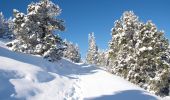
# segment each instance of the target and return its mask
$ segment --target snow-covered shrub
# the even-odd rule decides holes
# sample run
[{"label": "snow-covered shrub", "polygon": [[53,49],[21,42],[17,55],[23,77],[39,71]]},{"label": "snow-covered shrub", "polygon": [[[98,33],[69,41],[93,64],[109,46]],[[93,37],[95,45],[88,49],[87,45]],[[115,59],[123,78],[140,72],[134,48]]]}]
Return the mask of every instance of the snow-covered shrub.
[{"label": "snow-covered shrub", "polygon": [[[49,0],[41,0],[40,2],[36,3],[30,3],[32,4],[28,5],[27,14],[20,13],[19,11],[15,10],[14,9],[14,13],[13,26],[14,32],[16,39],[13,43],[12,46],[13,50],[26,53],[34,54],[43,55],[48,52],[50,56],[56,52],[58,52],[59,47],[58,44],[61,45],[60,42],[61,39],[53,33],[57,30],[63,31],[64,30],[63,21],[59,19],[55,18],[61,13],[61,10],[58,5],[56,5]],[[57,57],[55,58],[59,59],[58,58],[57,54],[55,54]],[[54,57],[51,58],[54,59]]]},{"label": "snow-covered shrub", "polygon": [[96,65],[103,67],[106,67],[108,64],[108,51],[104,51],[100,50],[98,52],[98,56],[97,54],[98,57]]},{"label": "snow-covered shrub", "polygon": [[148,23],[143,23],[139,21],[138,17],[131,11],[128,11],[124,13],[120,20],[115,21],[115,25],[112,29],[112,39],[109,43],[110,50],[109,51],[109,61],[110,71],[113,73],[123,77],[136,84],[137,84],[151,92],[161,96],[164,96],[169,94],[169,86],[170,82],[169,80],[170,74],[170,70],[169,53],[167,53],[168,48],[169,44],[168,40],[164,37],[163,32],[158,30],[156,26],[150,21],[146,22]]},{"label": "snow-covered shrub", "polygon": [[72,61],[77,63],[81,61],[81,58],[79,50],[78,45],[74,45],[74,44],[65,40],[64,43],[66,46],[66,47],[63,53],[63,57],[64,57],[71,60]]},{"label": "snow-covered shrub", "polygon": [[45,53],[44,53],[43,57],[44,55],[44,59],[45,57],[48,61],[52,62],[60,60],[63,55],[63,50],[65,49],[61,48],[55,49],[57,48],[53,49],[55,48],[51,48]]}]

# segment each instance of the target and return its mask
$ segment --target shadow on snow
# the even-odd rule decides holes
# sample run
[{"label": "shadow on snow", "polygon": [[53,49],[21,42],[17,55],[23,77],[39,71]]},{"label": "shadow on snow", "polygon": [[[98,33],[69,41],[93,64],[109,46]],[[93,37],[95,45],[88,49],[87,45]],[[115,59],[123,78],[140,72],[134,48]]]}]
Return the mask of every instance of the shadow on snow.
[{"label": "shadow on snow", "polygon": [[100,97],[92,98],[87,98],[84,100],[157,100],[155,97],[150,95],[146,94],[147,92],[142,91],[138,90],[124,90],[126,91],[122,91],[115,93],[117,94],[109,95],[104,95]]},{"label": "shadow on snow", "polygon": [[[0,100],[21,100],[19,99],[14,98],[13,99],[12,94],[15,94],[15,90],[13,85],[10,83],[10,79],[15,79],[16,77],[16,73],[14,72],[5,72],[1,70],[0,71]],[[14,77],[11,77],[12,76]]]}]

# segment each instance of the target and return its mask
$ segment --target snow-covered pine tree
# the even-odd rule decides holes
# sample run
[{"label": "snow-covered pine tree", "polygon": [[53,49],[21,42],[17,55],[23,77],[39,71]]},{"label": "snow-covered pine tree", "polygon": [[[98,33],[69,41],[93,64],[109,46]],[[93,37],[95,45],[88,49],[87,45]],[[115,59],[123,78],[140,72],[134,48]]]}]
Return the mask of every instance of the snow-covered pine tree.
[{"label": "snow-covered pine tree", "polygon": [[[154,93],[158,95],[164,96],[169,94],[169,87],[170,67],[169,56],[170,56],[167,52],[169,44],[168,40],[163,36],[164,32],[160,31],[158,31],[157,27],[150,21],[147,22],[147,23],[143,25],[140,30],[140,34],[138,34],[138,44],[136,45],[137,51],[137,67],[132,70],[132,72],[136,73],[136,72],[140,74],[134,76],[136,77],[138,84],[141,80],[142,82],[142,84],[140,83],[141,86]],[[141,68],[140,69],[140,70],[137,69]],[[128,75],[131,76],[131,74]]]},{"label": "snow-covered pine tree", "polygon": [[3,37],[4,31],[4,17],[1,11],[0,14],[0,37]]},{"label": "snow-covered pine tree", "polygon": [[113,72],[113,73],[121,76],[125,78],[127,77],[128,72],[133,65],[134,63],[135,65],[135,59],[136,59],[134,54],[135,50],[134,45],[136,42],[136,40],[132,39],[135,37],[133,37],[136,33],[138,29],[138,26],[140,26],[137,15],[136,17],[133,12],[125,12],[121,18],[121,19],[116,21],[115,24],[114,28],[112,30],[112,39],[109,44],[110,49],[109,52],[109,58],[112,60],[109,62],[109,66],[111,66],[111,72]]},{"label": "snow-covered pine tree", "polygon": [[3,14],[4,13],[0,12],[0,38],[7,39],[12,39],[13,38],[13,34],[11,28],[10,29],[9,25],[11,21],[10,19],[8,20],[5,19]]},{"label": "snow-covered pine tree", "polygon": [[145,24],[139,21],[137,16],[131,11],[126,11],[123,15],[120,20],[116,21],[115,24],[114,28],[112,30],[112,39],[109,44],[110,49],[109,51],[109,55],[110,63],[109,61],[110,71],[112,72],[127,79],[132,82],[141,86],[149,91],[161,96],[164,96],[169,94],[169,87],[170,67],[169,53],[167,53],[168,48],[169,44],[168,45],[168,40],[164,37],[163,32],[157,30],[156,26],[150,21],[149,21]]},{"label": "snow-covered pine tree", "polygon": [[56,5],[49,0],[41,0],[40,2],[36,3],[32,3],[29,5],[28,6],[27,10],[27,14],[20,13],[19,11],[15,10],[14,11],[14,17],[13,21],[14,25],[14,33],[16,37],[16,39],[13,43],[13,45],[12,49],[15,51],[23,52],[26,53],[42,55],[46,58],[48,58],[51,56],[52,56],[50,61],[53,61],[59,58],[61,58],[57,56],[61,55],[62,48],[60,39],[61,40],[58,36],[54,35],[54,31],[58,30],[62,31],[66,28],[63,25],[63,21],[59,19],[55,18],[61,13],[61,10],[58,5]]},{"label": "snow-covered pine tree", "polygon": [[66,40],[65,39],[64,43],[66,46],[66,47],[63,53],[63,57],[64,57],[76,63],[79,63],[81,60],[81,56],[79,50],[79,48],[77,44],[75,46],[73,43]]},{"label": "snow-covered pine tree", "polygon": [[97,64],[98,60],[98,48],[95,41],[94,33],[90,33],[88,38],[89,40],[88,44],[89,43],[88,51],[86,57],[86,62],[89,64]]}]

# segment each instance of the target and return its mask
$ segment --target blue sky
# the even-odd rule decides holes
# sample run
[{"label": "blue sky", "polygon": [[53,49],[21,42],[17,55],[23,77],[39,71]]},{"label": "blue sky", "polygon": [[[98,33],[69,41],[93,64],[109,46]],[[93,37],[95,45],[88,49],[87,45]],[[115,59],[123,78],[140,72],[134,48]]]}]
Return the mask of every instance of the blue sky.
[{"label": "blue sky", "polygon": [[[51,0],[55,3],[59,5],[62,10],[62,14],[58,17],[61,18],[65,20],[66,30],[65,32],[61,32],[59,33],[62,38],[66,38],[66,39],[78,44],[80,48],[82,56],[83,57],[85,57],[85,53],[87,52],[88,46],[88,35],[90,32],[94,32],[95,34],[97,45],[102,49],[107,49],[108,47],[108,41],[111,39],[110,30],[113,26],[115,20],[119,19],[123,12],[126,11],[130,10],[134,11],[137,16],[139,16],[139,20],[146,22],[147,20],[151,20],[157,25],[158,29],[163,30],[165,31],[165,35],[169,40],[170,38],[170,0]],[[40,0],[1,0],[0,3],[0,11],[4,12],[5,17],[9,18],[12,14],[12,9],[17,9],[25,13],[26,11],[27,5],[32,2],[36,2]]]}]

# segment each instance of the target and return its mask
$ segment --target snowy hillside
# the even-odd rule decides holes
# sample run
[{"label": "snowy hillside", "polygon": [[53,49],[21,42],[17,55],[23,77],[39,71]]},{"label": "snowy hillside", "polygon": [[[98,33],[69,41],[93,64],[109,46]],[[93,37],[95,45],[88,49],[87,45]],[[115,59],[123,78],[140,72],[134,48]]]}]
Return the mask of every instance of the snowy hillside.
[{"label": "snowy hillside", "polygon": [[140,88],[117,76],[115,76],[99,68],[93,66],[82,64],[75,64],[67,60],[63,59],[56,63],[51,63],[42,58],[41,57],[18,53],[13,52],[7,49],[3,42],[0,42],[0,100],[58,100],[114,100],[160,100],[160,98],[151,94]]}]

